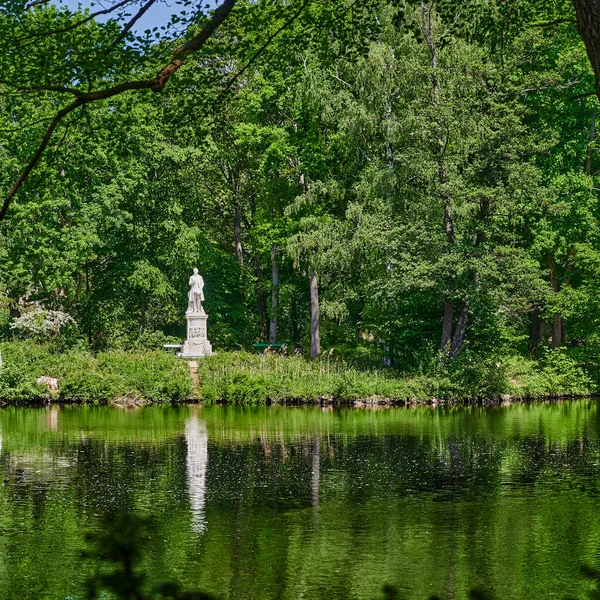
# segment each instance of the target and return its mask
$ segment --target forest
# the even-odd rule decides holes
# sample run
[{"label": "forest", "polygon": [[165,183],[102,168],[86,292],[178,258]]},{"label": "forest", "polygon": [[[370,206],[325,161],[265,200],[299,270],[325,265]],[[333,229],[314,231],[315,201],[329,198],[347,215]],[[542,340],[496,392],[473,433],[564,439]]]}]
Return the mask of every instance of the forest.
[{"label": "forest", "polygon": [[[223,3],[231,11],[180,67],[174,47],[189,49],[218,12],[175,17],[161,31],[137,32],[116,17],[96,21],[89,9],[15,1],[0,6],[0,187],[5,198],[0,220],[0,339],[6,348],[19,338],[52,344],[54,351],[108,352],[153,349],[184,338],[187,279],[195,266],[203,274],[211,341],[219,351],[250,350],[255,343],[285,344],[288,353],[373,367],[385,363],[400,377],[458,373],[481,383],[507,364],[569,372],[589,391],[597,388],[600,344],[600,159],[597,154],[598,104],[593,66],[576,20],[577,2],[508,0],[415,2],[394,0],[274,2],[243,0]],[[165,63],[178,71],[158,85],[150,79]]]}]

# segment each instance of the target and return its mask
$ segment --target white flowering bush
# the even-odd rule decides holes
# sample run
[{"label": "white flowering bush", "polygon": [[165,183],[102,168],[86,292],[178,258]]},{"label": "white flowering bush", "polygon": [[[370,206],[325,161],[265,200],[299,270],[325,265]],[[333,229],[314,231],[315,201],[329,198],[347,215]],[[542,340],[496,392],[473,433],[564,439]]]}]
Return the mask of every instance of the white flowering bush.
[{"label": "white flowering bush", "polygon": [[25,339],[33,339],[39,342],[49,341],[55,338],[66,329],[77,326],[76,322],[71,316],[64,312],[36,308],[15,319],[9,327],[15,332],[18,337]]}]

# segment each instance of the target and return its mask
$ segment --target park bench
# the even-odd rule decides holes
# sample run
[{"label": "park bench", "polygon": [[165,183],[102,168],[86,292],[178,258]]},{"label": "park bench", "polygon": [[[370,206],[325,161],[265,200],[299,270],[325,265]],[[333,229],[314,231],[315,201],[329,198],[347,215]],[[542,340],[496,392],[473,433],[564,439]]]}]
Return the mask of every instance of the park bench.
[{"label": "park bench", "polygon": [[263,351],[267,349],[274,349],[280,351],[286,348],[286,344],[264,343],[257,343],[252,345],[253,348],[258,351]]},{"label": "park bench", "polygon": [[182,345],[180,344],[163,344],[163,347],[167,352],[173,350],[178,351],[180,352],[182,348]]}]

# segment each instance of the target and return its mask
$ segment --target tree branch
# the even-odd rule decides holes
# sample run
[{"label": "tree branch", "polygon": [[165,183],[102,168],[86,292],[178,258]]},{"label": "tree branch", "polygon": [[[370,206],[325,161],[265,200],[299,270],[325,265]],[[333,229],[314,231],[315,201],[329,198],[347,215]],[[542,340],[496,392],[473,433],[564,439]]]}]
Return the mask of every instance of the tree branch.
[{"label": "tree branch", "polygon": [[579,94],[570,97],[569,100],[571,101],[587,97],[596,95],[596,91],[591,91]]},{"label": "tree branch", "polygon": [[224,22],[235,5],[237,0],[225,0],[215,11],[211,19],[198,35],[193,38],[175,50],[171,62],[157,74],[152,87],[153,91],[161,91],[172,75],[180,68],[188,54],[199,50],[211,36],[220,24]]},{"label": "tree branch", "polygon": [[54,117],[45,117],[32,122],[26,124],[20,127],[12,129],[0,129],[0,133],[15,133],[27,128],[37,125],[46,121],[50,121],[54,119]]},{"label": "tree branch", "polygon": [[[38,37],[44,37],[67,32],[79,27],[99,16],[111,13],[125,5],[134,1],[132,0],[122,0],[122,1],[108,8],[92,13],[83,19],[66,27],[54,30],[42,32],[35,32],[17,39],[16,41],[19,42]],[[37,2],[41,4],[43,2]]]},{"label": "tree branch", "polygon": [[35,6],[40,5],[46,4],[51,0],[33,0],[25,6],[24,9],[25,12],[29,10]]},{"label": "tree branch", "polygon": [[23,183],[37,164],[48,144],[56,128],[62,120],[65,117],[82,104],[76,100],[57,113],[47,130],[41,142],[36,151],[23,171],[5,198],[2,206],[0,209],[0,221],[3,220],[7,212],[11,201]]},{"label": "tree branch", "polygon": [[224,95],[232,86],[239,77],[254,63],[272,42],[276,36],[288,27],[299,17],[311,0],[304,0],[299,10],[294,15],[272,34],[250,59],[247,64],[230,79],[226,86],[219,95],[213,104],[217,104]]},{"label": "tree branch", "polygon": [[[220,25],[225,21],[238,0],[224,0],[223,4],[218,7],[200,33],[174,51],[172,60],[169,64],[158,72],[154,79],[126,82],[106,89],[84,93],[77,90],[70,91],[76,95],[76,99],[57,113],[48,128],[37,149],[21,174],[5,198],[0,209],[0,222],[4,219],[11,201],[38,163],[59,123],[69,114],[76,109],[89,103],[110,98],[130,90],[150,89],[154,92],[160,92],[174,73],[180,68],[189,53],[199,50],[206,42]],[[48,91],[47,86],[40,86],[41,91]],[[68,88],[60,88],[56,91],[68,91]],[[23,89],[23,91],[35,91],[31,89]]]},{"label": "tree branch", "polygon": [[135,24],[157,0],[149,0],[123,28],[120,34],[116,39],[103,53],[105,55],[111,52],[113,48],[123,41],[131,29]]},{"label": "tree branch", "polygon": [[19,91],[24,92],[28,92],[49,91],[63,93],[69,93],[77,96],[81,94],[81,92],[75,88],[70,88],[62,86],[45,85],[33,86],[28,86],[22,85],[9,81],[0,79],[0,84],[6,85],[14,88]]},{"label": "tree branch", "polygon": [[539,27],[544,28],[553,26],[559,24],[565,23],[569,23],[576,24],[577,20],[574,18],[559,18],[549,22],[533,24],[532,26],[535,27]]}]

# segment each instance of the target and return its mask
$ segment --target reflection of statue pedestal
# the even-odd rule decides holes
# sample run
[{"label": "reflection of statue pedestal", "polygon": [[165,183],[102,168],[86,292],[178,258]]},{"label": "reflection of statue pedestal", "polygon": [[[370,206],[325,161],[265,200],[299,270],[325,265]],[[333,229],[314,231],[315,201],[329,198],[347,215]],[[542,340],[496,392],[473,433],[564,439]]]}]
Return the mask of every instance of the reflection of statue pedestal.
[{"label": "reflection of statue pedestal", "polygon": [[184,343],[181,352],[179,356],[185,358],[194,358],[207,356],[212,354],[212,347],[207,337],[207,323],[208,315],[204,313],[186,313],[187,325],[187,339]]}]

